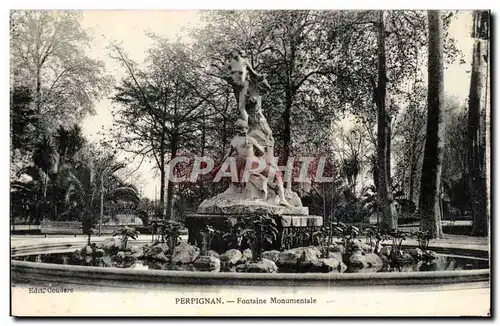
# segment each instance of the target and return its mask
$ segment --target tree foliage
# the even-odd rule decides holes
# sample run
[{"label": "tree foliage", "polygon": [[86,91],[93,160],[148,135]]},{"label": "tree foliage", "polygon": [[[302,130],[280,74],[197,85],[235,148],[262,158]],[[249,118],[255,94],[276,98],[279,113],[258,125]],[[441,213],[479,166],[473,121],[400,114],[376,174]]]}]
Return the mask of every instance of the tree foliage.
[{"label": "tree foliage", "polygon": [[52,130],[61,124],[70,125],[89,113],[93,113],[95,104],[109,88],[112,79],[104,72],[104,64],[90,57],[85,54],[90,45],[90,34],[80,26],[81,13],[74,11],[12,11],[10,16],[11,36],[10,42],[11,80],[13,87],[27,87],[32,93],[36,111],[45,128]]}]

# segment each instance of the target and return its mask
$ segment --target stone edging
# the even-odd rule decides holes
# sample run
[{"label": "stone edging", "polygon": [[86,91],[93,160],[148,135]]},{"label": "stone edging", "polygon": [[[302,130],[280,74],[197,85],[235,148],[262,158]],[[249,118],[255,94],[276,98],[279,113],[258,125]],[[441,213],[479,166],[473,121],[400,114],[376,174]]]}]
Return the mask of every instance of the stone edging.
[{"label": "stone edging", "polygon": [[[255,273],[222,273],[152,270],[141,270],[64,265],[30,262],[11,260],[11,271],[13,280],[25,280],[70,283],[117,287],[137,287],[152,286],[160,284],[225,285],[289,286],[298,285],[321,285],[325,286],[336,285],[368,286],[377,285],[410,285],[455,283],[488,282],[490,278],[490,269],[454,271],[447,271],[384,273],[351,273],[347,274],[299,273],[279,273],[275,274]],[[71,251],[82,246],[85,242],[72,241],[63,243],[38,245],[12,246],[13,256],[67,251]],[[143,243],[148,241],[134,241],[134,243]]]}]

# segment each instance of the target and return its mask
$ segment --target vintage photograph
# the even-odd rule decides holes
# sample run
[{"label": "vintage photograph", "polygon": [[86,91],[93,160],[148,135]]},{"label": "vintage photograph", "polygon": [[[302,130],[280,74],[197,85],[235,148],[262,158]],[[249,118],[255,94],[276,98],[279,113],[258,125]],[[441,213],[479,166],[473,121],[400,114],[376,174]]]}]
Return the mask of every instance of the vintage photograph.
[{"label": "vintage photograph", "polygon": [[259,317],[462,316],[491,317],[490,258],[491,179],[490,10],[10,10],[10,236],[11,316]]}]

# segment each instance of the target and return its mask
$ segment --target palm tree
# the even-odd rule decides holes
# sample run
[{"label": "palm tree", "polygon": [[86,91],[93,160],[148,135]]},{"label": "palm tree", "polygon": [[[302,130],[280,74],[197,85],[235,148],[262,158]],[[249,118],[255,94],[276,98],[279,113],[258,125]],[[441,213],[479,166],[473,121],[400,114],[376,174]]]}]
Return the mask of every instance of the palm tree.
[{"label": "palm tree", "polygon": [[50,178],[50,174],[56,173],[58,169],[59,163],[59,155],[50,137],[45,134],[40,141],[36,144],[35,149],[33,155],[33,160],[36,166],[39,170],[43,184],[42,192],[44,200],[46,198],[48,185]]},{"label": "palm tree", "polygon": [[210,225],[205,225],[199,232],[199,234],[201,242],[201,250],[200,255],[203,256],[207,254],[211,247],[211,245],[215,235],[221,233],[219,230],[215,229]]},{"label": "palm tree", "polygon": [[17,172],[15,176],[15,180],[11,181],[11,192],[14,196],[18,196],[22,195],[26,200],[29,197],[30,206],[26,213],[30,214],[31,218],[30,221],[37,222],[45,217],[53,198],[48,195],[49,183],[59,169],[58,166],[58,156],[53,147],[49,137],[45,136],[37,145],[32,157],[35,164],[26,166]]},{"label": "palm tree", "polygon": [[95,182],[95,171],[93,163],[89,158],[87,162],[80,162],[69,175],[68,186],[65,199],[71,210],[76,211],[80,220],[82,221],[84,233],[88,235],[88,245],[90,245],[91,234],[93,233],[92,228],[94,224],[93,217],[95,213],[96,201],[98,193],[98,189]]},{"label": "palm tree", "polygon": [[105,200],[123,198],[127,200],[132,200],[139,201],[139,197],[134,188],[125,186],[111,187],[113,185],[109,180],[116,180],[116,176],[112,174],[118,170],[118,166],[109,166],[109,160],[97,159],[90,158],[89,155],[85,155],[83,159],[77,163],[73,171],[68,173],[68,186],[66,194],[66,202],[71,210],[78,212],[79,218],[82,222],[84,227],[84,231],[88,236],[88,242],[90,245],[90,238],[93,231],[92,229],[95,224],[94,216],[100,211],[102,219],[103,204]]},{"label": "palm tree", "polygon": [[82,149],[85,144],[85,139],[82,133],[82,129],[79,125],[75,124],[72,128],[68,129],[61,126],[57,129],[54,137],[56,142],[58,152],[60,157],[61,165],[67,162],[72,160],[78,152]]},{"label": "palm tree", "polygon": [[114,174],[127,166],[123,163],[116,162],[113,155],[108,155],[98,160],[96,171],[98,178],[100,201],[100,210],[99,233],[101,235],[101,228],[104,212],[104,203],[105,201],[113,203],[117,207],[117,200],[125,200],[138,205],[140,200],[137,189],[133,185],[124,183],[124,182]]},{"label": "palm tree", "polygon": [[244,241],[250,245],[252,253],[252,261],[259,261],[261,258],[263,250],[265,244],[271,245],[278,239],[278,231],[276,221],[272,216],[266,215],[258,215],[256,216],[251,216],[243,219],[242,223],[246,225],[241,234]]},{"label": "palm tree", "polygon": [[11,205],[15,202],[17,208],[23,208],[19,211],[12,211],[11,214],[25,215],[25,216],[29,217],[28,222],[38,222],[40,216],[42,216],[42,207],[44,203],[43,194],[46,174],[39,167],[33,166],[27,166],[16,173],[15,178],[10,184],[11,190]]},{"label": "palm tree", "polygon": [[162,234],[162,238],[163,242],[166,239],[168,246],[172,254],[174,249],[181,241],[180,235],[181,231],[184,227],[182,223],[174,221],[169,220],[163,221],[160,225],[160,233]]},{"label": "palm tree", "polygon": [[125,226],[125,227],[115,231],[113,234],[113,236],[121,235],[122,247],[121,249],[125,251],[127,250],[127,247],[128,239],[131,238],[135,240],[139,236],[139,232],[134,228],[129,227]]}]

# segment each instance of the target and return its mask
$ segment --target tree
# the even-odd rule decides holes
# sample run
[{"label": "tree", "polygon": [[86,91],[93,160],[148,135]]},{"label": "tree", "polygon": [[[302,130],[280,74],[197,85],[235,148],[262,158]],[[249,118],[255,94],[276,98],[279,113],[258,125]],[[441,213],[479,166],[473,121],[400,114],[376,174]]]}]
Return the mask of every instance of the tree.
[{"label": "tree", "polygon": [[390,191],[391,182],[390,169],[390,136],[391,138],[389,107],[389,97],[387,93],[386,55],[386,26],[385,17],[386,13],[380,10],[378,20],[378,31],[377,44],[378,50],[377,79],[378,77],[375,95],[375,100],[378,112],[377,125],[377,154],[378,184],[377,191],[379,207],[383,218],[382,223],[389,229],[397,229],[397,221],[395,216],[393,216],[391,205],[392,197]]},{"label": "tree", "polygon": [[393,148],[396,157],[396,178],[403,188],[407,199],[415,203],[417,202],[423,151],[425,141],[426,111],[425,103],[427,96],[427,91],[423,84],[418,81],[416,81],[408,93],[408,104],[402,111],[398,122],[395,126],[394,131],[395,143]]},{"label": "tree", "polygon": [[100,208],[99,213],[100,217],[99,224],[99,236],[101,233],[101,227],[103,222],[104,210],[104,203],[106,202],[114,204],[114,207],[118,205],[117,201],[124,200],[131,202],[137,206],[140,201],[137,190],[134,186],[124,183],[120,178],[116,176],[116,173],[126,167],[125,163],[116,162],[114,155],[103,155],[96,160],[96,174],[99,179],[95,181],[98,183],[99,187],[100,202],[99,206]]},{"label": "tree", "polygon": [[467,144],[469,179],[469,185],[471,192],[471,196],[473,224],[473,234],[484,236],[488,235],[489,212],[487,210],[487,202],[488,198],[487,187],[487,171],[486,150],[486,135],[487,131],[486,118],[486,113],[489,100],[488,95],[489,41],[490,15],[489,11],[474,11],[473,16],[473,27],[472,36],[474,39],[472,69],[469,95],[468,112],[468,140]]},{"label": "tree", "polygon": [[152,36],[155,44],[148,52],[147,62],[149,66],[143,71],[139,70],[135,64],[129,60],[118,46],[112,46],[116,54],[115,58],[125,66],[129,74],[127,78],[123,79],[113,99],[117,103],[122,104],[115,114],[115,124],[118,128],[115,137],[119,147],[142,157],[153,157],[160,171],[160,204],[162,208],[162,215],[168,219],[172,218],[174,190],[174,182],[168,182],[167,187],[166,213],[163,209],[165,202],[164,198],[168,163],[177,157],[181,147],[188,148],[195,143],[200,132],[199,127],[202,120],[213,115],[216,108],[211,100],[215,90],[211,89],[209,83],[197,64],[200,60],[197,53],[189,50],[186,45],[179,43],[172,43],[167,40],[156,36]]},{"label": "tree", "polygon": [[413,79],[418,66],[418,60],[421,48],[426,44],[425,31],[426,26],[423,13],[419,11],[359,11],[346,14],[340,29],[341,33],[337,33],[336,38],[341,45],[336,65],[337,75],[335,91],[342,107],[356,118],[367,131],[368,139],[376,145],[376,154],[372,164],[379,205],[377,205],[383,218],[382,223],[390,227],[396,227],[396,216],[392,216],[391,171],[391,144],[394,134],[393,130],[403,96],[407,94],[407,85],[409,78]]},{"label": "tree", "polygon": [[84,232],[88,237],[88,245],[90,245],[91,236],[94,232],[93,228],[97,221],[95,217],[102,211],[102,205],[104,200],[116,200],[120,199],[131,200],[138,204],[139,196],[134,188],[123,184],[120,180],[116,180],[111,171],[116,171],[121,168],[121,165],[113,165],[108,158],[100,159],[89,149],[80,159],[68,175],[68,181],[65,199],[70,212],[76,213],[79,220],[82,221]]},{"label": "tree", "polygon": [[129,238],[136,240],[138,237],[140,233],[134,228],[126,226],[122,228],[113,232],[112,236],[121,236],[121,248],[119,249],[126,251],[128,250],[128,246],[127,246]]},{"label": "tree", "polygon": [[24,86],[12,87],[10,102],[11,132],[11,147],[13,150],[18,149],[25,151],[31,150],[36,138],[34,132],[37,128],[40,117],[37,113],[34,107],[32,93],[30,89]]},{"label": "tree", "polygon": [[84,49],[90,45],[90,36],[80,25],[81,13],[74,11],[26,11],[16,10],[11,12],[11,37],[10,41],[11,57],[11,80],[14,87],[21,85],[27,86],[32,93],[34,100],[34,109],[44,123],[46,129],[52,130],[59,125],[58,121],[69,122],[75,122],[88,113],[92,113],[95,101],[101,98],[111,83],[110,77],[104,74],[104,64],[87,56]]},{"label": "tree", "polygon": [[67,128],[62,125],[58,127],[54,136],[55,141],[59,155],[60,159],[60,164],[62,165],[67,163],[71,163],[75,156],[85,145],[86,141],[82,133],[82,128],[78,124],[74,124],[71,128]]},{"label": "tree", "polygon": [[[266,74],[272,91],[262,99],[262,104],[266,117],[270,124],[274,137],[281,141],[276,143],[276,148],[285,163],[294,147],[303,149],[302,145],[314,138],[320,143],[326,134],[332,117],[337,113],[329,108],[335,106],[335,97],[328,91],[333,82],[334,69],[333,67],[334,57],[330,46],[329,33],[324,27],[326,22],[338,19],[335,12],[308,11],[300,10],[290,11],[239,11],[209,12],[204,18],[206,24],[204,28],[193,33],[201,49],[218,69],[207,69],[210,75],[221,76],[220,70],[227,62],[227,56],[232,48],[241,48],[247,55],[248,59],[255,70]],[[304,128],[305,122],[311,128]]]},{"label": "tree", "polygon": [[54,174],[58,172],[59,159],[59,155],[56,149],[50,136],[44,135],[41,140],[36,146],[33,155],[33,161],[36,167],[40,170],[40,174],[42,175],[43,185],[42,191],[44,199],[47,195],[48,184],[50,179],[50,174]]},{"label": "tree", "polygon": [[420,194],[419,207],[420,217],[421,221],[420,226],[420,231],[427,232],[434,238],[440,238],[442,235],[441,218],[442,212],[440,205],[441,199],[441,176],[443,156],[444,108],[443,58],[443,22],[439,11],[431,10],[428,14],[429,37],[428,68],[428,99],[426,137],[422,170]]}]

